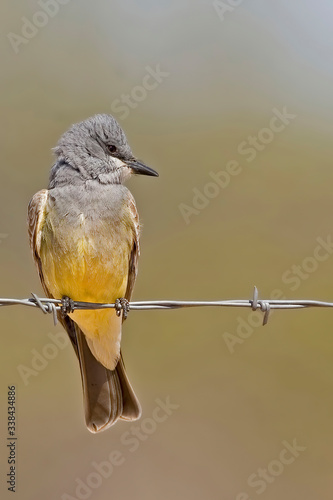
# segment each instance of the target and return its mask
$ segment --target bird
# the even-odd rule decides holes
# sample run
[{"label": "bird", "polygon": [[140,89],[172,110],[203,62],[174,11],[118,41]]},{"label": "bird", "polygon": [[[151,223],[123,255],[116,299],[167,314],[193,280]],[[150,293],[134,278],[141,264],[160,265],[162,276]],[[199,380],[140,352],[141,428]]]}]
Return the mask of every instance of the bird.
[{"label": "bird", "polygon": [[[121,350],[122,323],[126,318],[136,278],[140,251],[140,222],[134,198],[124,183],[132,175],[159,176],[157,172],[135,157],[132,152],[124,132],[114,117],[108,114],[97,114],[81,122],[73,124],[61,137],[53,150],[56,158],[50,173],[48,188],[35,193],[28,206],[28,229],[30,245],[41,283],[47,297],[62,300],[61,310],[57,312],[58,318],[68,334],[78,359],[81,374],[86,426],[93,433],[104,431],[121,419],[131,421],[141,417],[141,407],[127,376]],[[116,308],[75,310],[72,305],[76,301],[116,304]]]}]

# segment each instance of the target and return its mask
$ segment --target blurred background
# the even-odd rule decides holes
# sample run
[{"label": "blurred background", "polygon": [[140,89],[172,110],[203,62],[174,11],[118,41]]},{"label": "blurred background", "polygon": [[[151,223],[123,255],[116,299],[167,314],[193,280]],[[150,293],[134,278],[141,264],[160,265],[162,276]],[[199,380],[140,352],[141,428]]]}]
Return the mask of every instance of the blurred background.
[{"label": "blurred background", "polygon": [[[148,0],[141,1],[33,0],[19,3],[1,2],[2,48],[1,69],[0,296],[23,298],[34,292],[43,295],[28,247],[26,224],[26,207],[34,192],[46,187],[53,160],[51,149],[68,126],[99,112],[111,113],[119,120],[136,155],[160,172],[160,178],[132,178],[129,184],[143,222],[141,258],[134,299],[207,299],[250,298],[255,284],[262,298],[277,297],[333,300],[332,210],[333,40],[332,24],[333,6],[329,0],[262,1]],[[259,326],[261,315],[245,309],[201,309],[170,311],[132,312],[123,330],[123,351],[128,373],[144,409],[142,419],[134,424],[121,422],[101,435],[92,435],[85,429],[79,368],[72,347],[59,348],[52,339],[62,328],[53,326],[52,318],[32,309],[1,308],[1,451],[0,456],[1,498],[10,498],[7,488],[7,385],[17,386],[17,499],[198,499],[253,500],[260,496],[270,500],[332,498],[333,420],[332,310],[275,311],[265,329]],[[169,409],[156,410],[163,402]]]}]

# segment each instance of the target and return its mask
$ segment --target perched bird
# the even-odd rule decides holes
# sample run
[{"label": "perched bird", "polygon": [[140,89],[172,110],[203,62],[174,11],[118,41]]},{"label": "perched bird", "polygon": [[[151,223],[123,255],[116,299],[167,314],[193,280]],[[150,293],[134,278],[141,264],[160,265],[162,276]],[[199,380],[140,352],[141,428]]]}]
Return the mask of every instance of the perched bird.
[{"label": "perched bird", "polygon": [[[120,347],[122,326],[136,278],[139,253],[139,219],[134,199],[130,192],[122,183],[133,174],[158,176],[157,172],[134,158],[123,130],[111,115],[100,114],[74,125],[62,136],[54,150],[57,159],[51,171],[48,189],[42,190],[35,194],[28,206],[28,220],[30,244],[43,288],[49,298],[63,299],[63,310],[57,315],[69,336],[78,358],[81,372],[84,399],[86,424],[89,430],[94,433],[107,429],[119,419],[136,420],[141,416],[141,408],[126,374]],[[114,309],[79,310],[71,311],[72,301],[79,301],[103,303],[117,303],[118,311]]]}]

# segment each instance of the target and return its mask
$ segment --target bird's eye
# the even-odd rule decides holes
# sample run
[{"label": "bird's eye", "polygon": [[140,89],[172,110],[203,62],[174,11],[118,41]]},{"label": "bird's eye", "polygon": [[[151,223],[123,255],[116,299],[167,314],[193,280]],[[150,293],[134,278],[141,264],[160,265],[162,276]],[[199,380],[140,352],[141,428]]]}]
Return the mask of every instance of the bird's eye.
[{"label": "bird's eye", "polygon": [[117,151],[117,147],[113,145],[108,145],[107,148],[108,148],[108,152],[111,154],[115,154]]}]

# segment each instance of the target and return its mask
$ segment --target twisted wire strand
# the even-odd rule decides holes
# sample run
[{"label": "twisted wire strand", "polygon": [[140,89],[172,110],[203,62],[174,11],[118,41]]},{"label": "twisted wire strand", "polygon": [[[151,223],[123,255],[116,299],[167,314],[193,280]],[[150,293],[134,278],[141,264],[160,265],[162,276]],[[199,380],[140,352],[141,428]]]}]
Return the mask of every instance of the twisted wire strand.
[{"label": "twisted wire strand", "polygon": [[[260,310],[264,313],[263,321],[263,325],[267,324],[271,309],[295,309],[315,307],[322,307],[329,308],[333,307],[333,302],[313,300],[259,299],[258,289],[255,286],[252,299],[238,299],[214,301],[187,301],[167,300],[137,301],[129,302],[129,310],[164,310],[197,307],[249,307],[253,310]],[[57,322],[57,314],[62,308],[62,299],[39,298],[36,294],[32,293],[32,298],[20,299],[4,298],[0,298],[0,306],[7,306],[22,305],[41,309],[44,314],[52,314],[55,325]],[[113,308],[117,308],[116,303],[97,303],[73,301],[73,310],[87,310]]]}]

